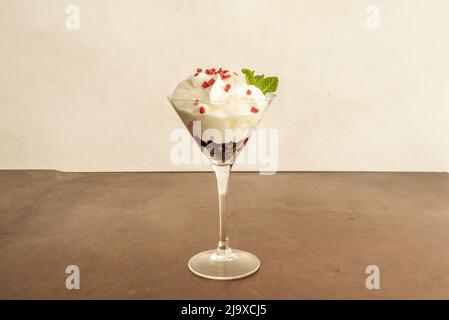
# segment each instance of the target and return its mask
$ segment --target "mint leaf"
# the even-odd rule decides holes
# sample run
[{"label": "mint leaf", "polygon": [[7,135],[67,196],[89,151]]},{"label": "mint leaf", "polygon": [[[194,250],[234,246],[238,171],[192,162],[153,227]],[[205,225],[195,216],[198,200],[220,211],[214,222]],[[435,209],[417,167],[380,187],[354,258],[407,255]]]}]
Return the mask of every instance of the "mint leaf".
[{"label": "mint leaf", "polygon": [[254,84],[254,71],[252,71],[248,69],[241,69],[242,73],[245,74],[245,77],[247,84],[251,85]]},{"label": "mint leaf", "polygon": [[242,73],[245,74],[245,78],[248,85],[253,85],[260,89],[262,92],[264,94],[276,91],[278,86],[279,80],[277,77],[265,77],[265,75],[254,75],[255,71],[252,71],[248,69],[241,69]]},{"label": "mint leaf", "polygon": [[259,88],[260,90],[263,86],[264,79],[264,75],[256,75],[254,78],[255,80],[253,85]]},{"label": "mint leaf", "polygon": [[271,92],[275,92],[277,89],[279,81],[277,77],[268,77],[263,80],[262,89],[261,89],[263,94],[269,93]]}]

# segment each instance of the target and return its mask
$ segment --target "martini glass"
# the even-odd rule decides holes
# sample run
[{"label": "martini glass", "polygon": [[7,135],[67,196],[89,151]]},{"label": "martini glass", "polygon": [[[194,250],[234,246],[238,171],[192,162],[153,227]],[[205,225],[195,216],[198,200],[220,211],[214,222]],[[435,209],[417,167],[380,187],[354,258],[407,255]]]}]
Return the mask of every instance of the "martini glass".
[{"label": "martini glass", "polygon": [[[227,201],[228,183],[231,170],[237,156],[247,143],[249,138],[260,122],[265,112],[275,96],[274,94],[267,94],[265,99],[243,99],[232,101],[219,102],[175,99],[169,96],[168,99],[178,114],[205,156],[210,160],[216,175],[219,205],[219,239],[217,247],[218,248],[198,253],[189,260],[188,267],[193,273],[201,277],[217,280],[231,280],[246,277],[256,272],[260,266],[260,260],[254,255],[248,252],[231,248],[228,235],[229,229],[229,213],[227,209]],[[244,108],[252,112],[245,115],[237,115],[231,110],[238,110]],[[206,111],[202,113],[200,111],[192,112],[192,110],[199,110],[202,106]],[[257,113],[253,108],[257,105]]]}]

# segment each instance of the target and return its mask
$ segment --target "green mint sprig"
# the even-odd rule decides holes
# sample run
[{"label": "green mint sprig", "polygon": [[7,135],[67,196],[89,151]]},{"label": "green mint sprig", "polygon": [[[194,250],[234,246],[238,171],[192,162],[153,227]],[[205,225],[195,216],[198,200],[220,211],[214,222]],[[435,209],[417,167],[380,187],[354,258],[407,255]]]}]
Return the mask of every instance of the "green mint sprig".
[{"label": "green mint sprig", "polygon": [[278,77],[265,77],[265,75],[254,75],[255,71],[252,71],[248,69],[242,69],[241,72],[246,75],[245,76],[246,81],[248,85],[253,85],[260,89],[262,92],[264,94],[276,91],[278,86],[279,81]]}]

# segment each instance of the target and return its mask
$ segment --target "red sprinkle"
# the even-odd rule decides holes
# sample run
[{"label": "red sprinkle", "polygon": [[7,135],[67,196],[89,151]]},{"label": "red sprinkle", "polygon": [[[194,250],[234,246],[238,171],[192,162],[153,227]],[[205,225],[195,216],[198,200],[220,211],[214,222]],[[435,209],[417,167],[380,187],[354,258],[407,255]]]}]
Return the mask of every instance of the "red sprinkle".
[{"label": "red sprinkle", "polygon": [[202,85],[203,88],[205,88],[209,87],[209,83],[206,81],[204,81]]},{"label": "red sprinkle", "polygon": [[254,106],[250,108],[252,109],[250,111],[253,113],[257,113],[260,111],[255,107]]},{"label": "red sprinkle", "polygon": [[223,74],[228,73],[230,71],[228,70],[223,70],[223,72],[222,70]]},{"label": "red sprinkle", "polygon": [[231,84],[228,83],[228,85],[227,83],[224,89],[225,92],[228,92],[230,89],[231,88]]},{"label": "red sprinkle", "polygon": [[212,86],[214,84],[215,80],[214,78],[211,78],[208,83],[209,86]]},{"label": "red sprinkle", "polygon": [[228,78],[230,78],[230,75],[223,75],[222,74],[221,79],[224,80]]},{"label": "red sprinkle", "polygon": [[237,76],[239,75],[235,72],[232,73]]},{"label": "red sprinkle", "polygon": [[198,76],[199,73],[195,73],[194,75],[195,77]]},{"label": "red sprinkle", "polygon": [[201,114],[202,113],[205,113],[206,111],[206,110],[202,105],[199,110]]},{"label": "red sprinkle", "polygon": [[197,68],[197,72],[200,73],[198,72],[202,72],[202,68]]},{"label": "red sprinkle", "polygon": [[251,95],[251,91],[249,88],[246,92],[247,95]]},{"label": "red sprinkle", "polygon": [[206,69],[205,73],[208,75],[212,75],[213,73],[211,69]]}]

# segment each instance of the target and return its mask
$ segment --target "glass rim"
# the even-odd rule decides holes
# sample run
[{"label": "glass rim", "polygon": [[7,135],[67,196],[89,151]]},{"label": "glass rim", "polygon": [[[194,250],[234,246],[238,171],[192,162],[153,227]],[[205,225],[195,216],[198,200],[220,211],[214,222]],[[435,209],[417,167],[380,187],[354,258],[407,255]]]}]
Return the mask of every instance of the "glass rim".
[{"label": "glass rim", "polygon": [[226,104],[242,102],[271,102],[276,96],[276,95],[272,93],[267,93],[269,94],[266,94],[264,99],[246,98],[235,99],[231,100],[219,101],[204,100],[200,100],[182,99],[174,98],[170,95],[166,96],[169,101],[178,102],[200,103],[209,104]]}]

